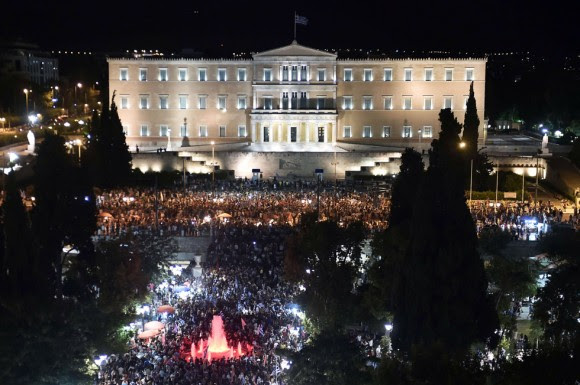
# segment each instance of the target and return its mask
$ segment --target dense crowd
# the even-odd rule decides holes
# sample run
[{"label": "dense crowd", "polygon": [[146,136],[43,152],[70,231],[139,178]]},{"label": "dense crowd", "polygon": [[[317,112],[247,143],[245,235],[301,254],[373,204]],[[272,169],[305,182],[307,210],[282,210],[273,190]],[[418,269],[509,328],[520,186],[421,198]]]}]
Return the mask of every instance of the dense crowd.
[{"label": "dense crowd", "polygon": [[321,219],[328,218],[340,223],[345,224],[356,221],[362,221],[368,229],[377,230],[386,228],[390,204],[385,194],[372,194],[368,192],[327,189],[319,193],[315,184],[297,184],[290,187],[264,190],[240,189],[227,190],[225,185],[215,191],[209,191],[192,188],[185,190],[169,189],[157,191],[150,189],[136,189],[116,190],[105,192],[97,197],[99,211],[98,236],[116,236],[123,232],[139,229],[153,230],[157,226],[161,235],[190,236],[209,235],[212,221],[225,221],[238,225],[274,224],[295,225],[302,214],[319,210]]}]

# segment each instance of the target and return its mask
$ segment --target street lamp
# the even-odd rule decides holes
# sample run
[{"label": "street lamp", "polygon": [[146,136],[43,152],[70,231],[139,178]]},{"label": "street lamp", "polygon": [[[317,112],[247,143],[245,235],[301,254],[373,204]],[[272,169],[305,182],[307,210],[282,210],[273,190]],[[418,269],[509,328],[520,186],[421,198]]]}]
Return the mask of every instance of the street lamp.
[{"label": "street lamp", "polygon": [[29,112],[29,108],[28,99],[29,93],[33,92],[32,91],[25,88],[23,91],[25,95],[26,105],[26,116],[28,116]]},{"label": "street lamp", "polygon": [[76,139],[74,142],[78,147],[78,151],[79,163],[81,159],[81,149],[82,141],[80,139]]},{"label": "street lamp", "polygon": [[77,87],[80,90],[82,88],[82,84],[80,82],[76,84],[74,89],[75,95],[75,114],[77,114],[78,113],[77,108],[78,101],[77,98]]},{"label": "street lamp", "polygon": [[215,183],[215,164],[214,160],[215,150],[215,142],[213,141],[211,141],[212,149],[212,164],[211,162],[212,168],[212,185],[216,184]]},{"label": "street lamp", "polygon": [[[469,208],[471,212],[472,202],[472,192],[473,172],[473,158],[471,158],[470,161],[470,182],[469,201]],[[466,143],[463,141],[462,140],[459,144],[459,148],[463,150],[464,149],[466,148]]]}]

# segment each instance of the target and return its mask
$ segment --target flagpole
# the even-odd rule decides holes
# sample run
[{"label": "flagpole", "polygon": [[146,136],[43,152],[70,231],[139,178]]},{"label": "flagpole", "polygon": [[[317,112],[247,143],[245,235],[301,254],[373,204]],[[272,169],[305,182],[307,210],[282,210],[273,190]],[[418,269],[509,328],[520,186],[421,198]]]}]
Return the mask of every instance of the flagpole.
[{"label": "flagpole", "polygon": [[295,42],[296,38],[296,12],[295,10],[294,19],[294,39],[293,39]]}]

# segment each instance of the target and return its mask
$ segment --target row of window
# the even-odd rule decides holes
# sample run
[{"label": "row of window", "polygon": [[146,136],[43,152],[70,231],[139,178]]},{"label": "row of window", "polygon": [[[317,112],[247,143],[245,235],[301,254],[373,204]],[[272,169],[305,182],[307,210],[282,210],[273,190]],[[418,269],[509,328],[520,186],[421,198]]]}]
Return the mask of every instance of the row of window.
[{"label": "row of window", "polygon": [[[433,96],[423,96],[422,110],[433,110],[435,107]],[[373,96],[363,96],[361,107],[364,110],[374,110]],[[401,109],[406,110],[413,110],[413,96],[403,96],[402,98]],[[454,96],[443,96],[441,108],[445,109],[447,108],[454,109]],[[393,96],[383,96],[383,110],[394,110]],[[343,101],[342,108],[345,110],[350,110],[354,109],[353,98],[352,96],[343,96]],[[466,109],[468,96],[463,96],[463,109]]]},{"label": "row of window", "polygon": [[[150,109],[151,107],[149,95],[139,95],[139,109]],[[170,109],[169,100],[169,95],[159,95],[158,106],[159,109]],[[177,109],[189,109],[188,95],[178,95],[178,100]],[[227,109],[227,95],[218,95],[217,100],[216,108],[223,111]],[[236,109],[243,110],[247,108],[247,99],[246,95],[238,95],[237,98]],[[207,101],[208,97],[207,95],[198,95],[197,106],[198,109],[207,109],[208,107]],[[121,95],[120,100],[120,109],[129,109],[130,107],[128,95]]]},{"label": "row of window", "polygon": [[[431,138],[433,134],[432,126],[423,126],[421,130],[420,128],[417,133],[419,137],[426,138]],[[362,126],[362,138],[373,138],[373,130],[372,126]],[[402,129],[401,133],[403,138],[409,138],[413,137],[413,127],[405,125]],[[391,137],[391,126],[383,126],[380,136],[384,138],[388,138]],[[352,138],[352,126],[343,126],[343,138]]]},{"label": "row of window", "polygon": [[[308,67],[304,66],[281,66],[280,77],[281,81],[310,81]],[[374,80],[374,70],[371,68],[364,68],[361,81],[369,82]],[[190,80],[187,68],[178,68],[177,73],[177,81],[186,81]],[[169,72],[168,68],[158,68],[157,80],[162,81],[169,81]],[[208,81],[208,73],[207,68],[197,68],[197,81]],[[425,68],[423,74],[423,81],[435,81],[434,72],[433,68]],[[228,72],[226,68],[218,68],[216,79],[218,81],[228,81]],[[414,80],[413,73],[413,68],[404,68],[401,80],[406,81],[410,81]],[[442,80],[447,81],[454,81],[454,68],[444,68],[444,75]],[[343,74],[343,81],[347,82],[354,81],[353,72],[353,68],[345,68]],[[392,68],[384,68],[382,81],[393,81],[394,77]],[[272,68],[264,68],[263,73],[262,80],[267,82],[273,81]],[[247,73],[246,68],[237,68],[237,81],[247,81]],[[148,81],[148,68],[139,68],[138,81]],[[327,81],[326,68],[318,68],[316,81]],[[129,68],[120,68],[120,81],[129,81]],[[474,81],[474,68],[466,68],[464,81]]]},{"label": "row of window", "polygon": [[[170,136],[171,130],[169,125],[163,125],[163,124],[159,126],[159,137],[165,137]],[[145,137],[152,136],[152,132],[147,124],[141,124],[139,132],[140,136]],[[198,137],[208,137],[208,129],[207,125],[200,125],[197,131]],[[237,128],[237,137],[247,137],[246,125],[239,125]],[[189,127],[186,125],[180,125],[180,136],[185,137],[189,135]],[[226,125],[222,125],[218,126],[219,137],[226,137],[227,135]]]}]

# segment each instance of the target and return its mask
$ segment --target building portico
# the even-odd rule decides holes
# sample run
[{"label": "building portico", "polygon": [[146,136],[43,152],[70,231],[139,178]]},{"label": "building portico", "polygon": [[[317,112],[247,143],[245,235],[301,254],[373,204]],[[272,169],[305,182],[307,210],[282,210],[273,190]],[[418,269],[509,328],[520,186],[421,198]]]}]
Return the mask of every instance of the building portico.
[{"label": "building portico", "polygon": [[252,142],[259,143],[336,143],[337,113],[320,115],[314,114],[251,114]]}]

